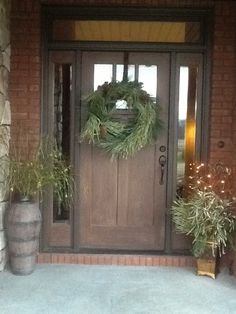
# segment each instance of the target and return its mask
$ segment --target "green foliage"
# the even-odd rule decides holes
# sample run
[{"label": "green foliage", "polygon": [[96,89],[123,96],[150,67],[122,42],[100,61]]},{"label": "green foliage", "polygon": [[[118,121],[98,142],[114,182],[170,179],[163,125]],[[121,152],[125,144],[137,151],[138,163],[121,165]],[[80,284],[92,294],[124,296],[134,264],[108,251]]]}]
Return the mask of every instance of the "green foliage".
[{"label": "green foliage", "polygon": [[60,202],[68,206],[70,206],[73,194],[73,181],[71,167],[66,162],[56,145],[47,140],[43,140],[40,145],[35,158],[29,160],[25,160],[18,156],[11,155],[7,160],[7,166],[2,164],[6,170],[6,180],[11,194],[20,196],[22,198],[32,198],[39,193],[40,195],[47,187],[52,187],[55,194]]},{"label": "green foliage", "polygon": [[204,254],[210,244],[213,250],[217,248],[220,254],[224,253],[224,250],[227,245],[232,244],[233,234],[236,222],[236,217],[229,211],[231,204],[229,201],[221,199],[217,194],[212,191],[211,192],[197,191],[194,195],[186,199],[181,198],[175,201],[172,208],[173,220],[176,226],[176,230],[181,233],[191,236],[193,239],[193,247],[192,249],[194,256],[198,257]]},{"label": "green foliage", "polygon": [[[82,141],[86,140],[104,149],[114,158],[120,157],[125,158],[133,155],[140,150],[146,145],[152,143],[157,137],[159,132],[163,126],[160,117],[157,104],[154,103],[149,94],[142,89],[142,83],[134,82],[111,82],[110,84],[106,83],[101,86],[86,99],[89,106],[89,114],[88,119],[82,131],[81,138]],[[126,123],[117,120],[115,116],[116,109],[115,107],[117,100],[123,100],[127,102],[128,112],[135,114],[133,120]]]}]

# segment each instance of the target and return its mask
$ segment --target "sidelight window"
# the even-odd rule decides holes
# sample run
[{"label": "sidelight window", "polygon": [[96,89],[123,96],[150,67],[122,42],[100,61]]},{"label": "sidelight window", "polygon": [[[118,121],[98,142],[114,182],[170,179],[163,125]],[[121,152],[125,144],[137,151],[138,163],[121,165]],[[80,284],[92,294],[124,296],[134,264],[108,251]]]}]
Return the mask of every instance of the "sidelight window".
[{"label": "sidelight window", "polygon": [[188,187],[189,173],[192,164],[198,157],[196,153],[197,151],[196,147],[197,131],[197,124],[198,102],[198,92],[197,94],[199,84],[198,79],[199,71],[198,66],[194,65],[189,66],[180,66],[179,71],[179,88],[178,111],[177,154],[177,193],[181,196],[185,196],[188,192]]}]

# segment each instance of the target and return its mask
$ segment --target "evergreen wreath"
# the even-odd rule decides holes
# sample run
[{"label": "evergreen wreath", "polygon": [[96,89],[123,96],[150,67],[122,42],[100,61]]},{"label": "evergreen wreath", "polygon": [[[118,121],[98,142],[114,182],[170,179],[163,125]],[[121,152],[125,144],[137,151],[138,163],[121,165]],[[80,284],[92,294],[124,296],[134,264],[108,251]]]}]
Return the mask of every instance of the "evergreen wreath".
[{"label": "evergreen wreath", "polygon": [[[81,141],[87,140],[111,154],[112,158],[116,158],[120,157],[125,158],[132,156],[146,145],[151,143],[156,139],[159,132],[163,126],[159,113],[159,108],[158,104],[154,103],[150,95],[142,89],[143,84],[136,81],[130,82],[123,81],[107,83],[107,82],[100,86],[86,98],[89,108],[89,112],[88,119],[81,133]],[[121,100],[127,102],[127,109],[124,111],[131,114],[132,119],[122,123],[122,119],[117,119],[116,113],[120,111],[116,109],[116,103]]]}]

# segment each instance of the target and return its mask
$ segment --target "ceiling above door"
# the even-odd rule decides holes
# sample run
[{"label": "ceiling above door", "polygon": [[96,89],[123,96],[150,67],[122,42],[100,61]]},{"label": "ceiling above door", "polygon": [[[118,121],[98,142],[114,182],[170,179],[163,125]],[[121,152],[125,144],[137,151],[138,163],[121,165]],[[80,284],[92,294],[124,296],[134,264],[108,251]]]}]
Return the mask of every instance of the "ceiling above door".
[{"label": "ceiling above door", "polygon": [[201,37],[200,26],[200,22],[191,22],[151,21],[133,21],[99,20],[55,20],[53,23],[53,39],[56,40],[83,41],[101,41],[124,42],[152,42],[175,43],[198,43]]}]

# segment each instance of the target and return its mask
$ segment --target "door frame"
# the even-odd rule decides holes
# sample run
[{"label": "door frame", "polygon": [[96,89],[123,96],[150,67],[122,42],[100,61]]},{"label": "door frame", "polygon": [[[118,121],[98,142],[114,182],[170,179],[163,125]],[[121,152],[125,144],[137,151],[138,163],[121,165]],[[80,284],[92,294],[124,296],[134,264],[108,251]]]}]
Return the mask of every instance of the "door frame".
[{"label": "door frame", "polygon": [[[41,122],[41,126],[42,134],[47,133],[48,119],[47,97],[48,92],[49,56],[50,51],[73,51],[77,54],[75,63],[76,69],[81,74],[80,56],[82,51],[121,51],[144,52],[166,52],[170,53],[170,87],[169,112],[175,112],[176,100],[176,83],[177,75],[176,70],[178,53],[194,54],[195,53],[202,54],[203,58],[203,90],[201,104],[202,117],[199,159],[205,162],[208,160],[209,150],[209,112],[210,108],[209,103],[210,95],[209,91],[211,67],[210,57],[212,53],[211,49],[212,45],[211,28],[212,30],[212,10],[206,9],[196,9],[192,10],[180,9],[168,9],[120,7],[66,7],[42,6],[42,57]],[[52,42],[52,24],[54,19],[65,19],[95,19],[99,20],[110,19],[124,20],[161,21],[178,21],[183,20],[196,21],[200,21],[205,30],[202,43],[192,44],[141,43],[98,42]],[[173,184],[167,183],[167,204],[165,233],[165,253],[170,254],[175,253],[187,253],[184,251],[177,252],[172,250],[171,239],[172,228],[170,208],[174,193]],[[79,106],[80,84],[79,82],[80,78],[74,78],[74,85],[78,92],[75,102],[75,120],[80,119]],[[54,251],[61,250],[54,247],[49,248],[47,244],[48,234],[48,230],[45,230],[42,236],[41,249]],[[174,133],[174,121],[177,117],[173,114],[169,116],[169,126],[173,126],[169,133],[168,143],[173,143]],[[170,182],[173,177],[174,171],[173,165],[169,159],[168,166],[168,176],[167,181]],[[79,251],[78,244],[75,243],[72,234],[72,241],[73,245],[69,251]],[[50,219],[50,214],[43,212],[43,219]],[[173,147],[170,145],[168,154],[174,156]],[[75,135],[74,140],[74,145],[78,144],[78,139]],[[76,124],[74,120],[75,134],[78,134]],[[78,223],[74,220],[73,225]]]}]

